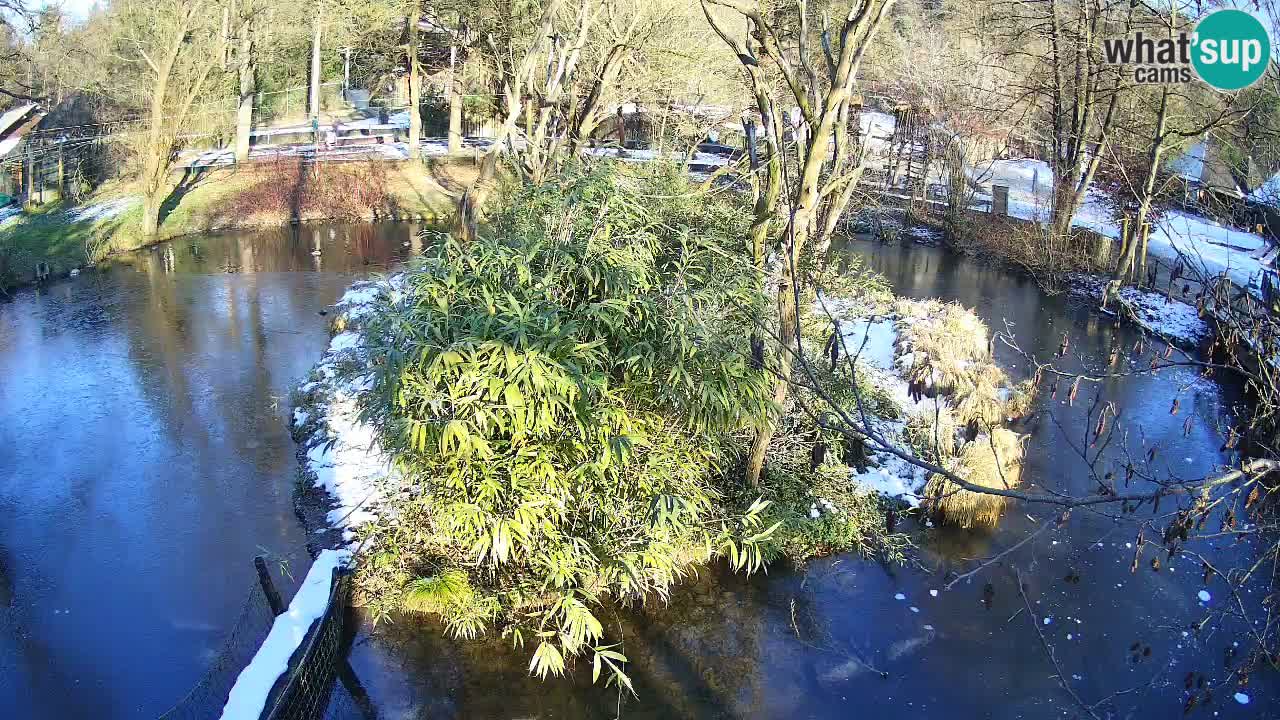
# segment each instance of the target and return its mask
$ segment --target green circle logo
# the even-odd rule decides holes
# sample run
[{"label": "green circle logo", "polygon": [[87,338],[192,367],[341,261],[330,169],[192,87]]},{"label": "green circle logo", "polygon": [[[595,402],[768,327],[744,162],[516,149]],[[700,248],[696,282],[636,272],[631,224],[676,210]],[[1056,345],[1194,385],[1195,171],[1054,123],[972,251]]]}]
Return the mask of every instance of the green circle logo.
[{"label": "green circle logo", "polygon": [[1225,91],[1234,91],[1248,87],[1262,77],[1271,60],[1271,42],[1265,27],[1256,17],[1245,11],[1229,9],[1212,12],[1199,22],[1193,39],[1192,64],[1200,78],[1214,88]]}]

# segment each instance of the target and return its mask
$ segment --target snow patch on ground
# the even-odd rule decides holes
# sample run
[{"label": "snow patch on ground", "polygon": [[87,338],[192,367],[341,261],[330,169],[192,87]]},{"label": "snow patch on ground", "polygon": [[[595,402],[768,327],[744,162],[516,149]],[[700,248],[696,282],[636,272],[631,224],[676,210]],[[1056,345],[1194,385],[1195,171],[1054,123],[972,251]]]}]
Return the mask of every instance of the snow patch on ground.
[{"label": "snow patch on ground", "polygon": [[[868,416],[868,422],[874,431],[899,450],[911,452],[904,436],[906,418],[917,412],[932,411],[935,400],[931,398],[912,399],[908,383],[902,375],[894,356],[898,335],[896,321],[892,319],[869,320],[862,318],[841,321],[840,328],[845,353],[855,354],[861,346],[859,362],[871,384],[879,388],[900,411],[899,419]],[[872,452],[865,472],[852,472],[851,480],[866,490],[900,500],[915,508],[920,505],[920,494],[928,480],[928,472],[889,452]]]},{"label": "snow patch on ground", "polygon": [[310,408],[295,408],[294,425],[310,432],[306,444],[306,469],[314,474],[316,486],[322,488],[333,498],[335,506],[326,516],[333,526],[344,528],[344,539],[353,539],[353,528],[375,519],[383,500],[399,485],[400,477],[393,467],[391,458],[380,446],[374,428],[361,420],[357,397],[370,387],[371,377],[358,371],[366,361],[361,333],[356,328],[375,300],[385,294],[396,295],[399,291],[398,278],[357,284],[347,291],[336,305],[340,317],[345,319],[346,329],[332,338],[326,352],[312,374],[312,379],[299,390],[313,401]]},{"label": "snow patch on ground", "polygon": [[[1212,336],[1211,328],[1200,316],[1198,309],[1194,306],[1159,293],[1127,286],[1118,290],[1122,314],[1149,331],[1184,346],[1196,347]],[[1072,278],[1072,287],[1080,294],[1094,301],[1101,301],[1109,281],[1103,277],[1084,275],[1078,275]],[[1115,310],[1115,300],[1108,308]]]},{"label": "snow patch on ground", "polygon": [[22,207],[15,204],[0,208],[0,229],[16,221],[22,212]]},{"label": "snow patch on ground", "polygon": [[300,646],[313,624],[324,615],[328,605],[334,571],[345,564],[351,556],[346,550],[323,550],[315,560],[286,612],[276,618],[267,637],[250,662],[239,675],[229,695],[221,716],[224,720],[256,720],[261,716],[271,690],[279,678],[288,668],[289,659]]},{"label": "snow patch on ground", "polygon": [[894,346],[898,336],[892,320],[869,321],[865,318],[841,323],[841,331],[846,339],[846,347],[850,353],[857,355],[859,361],[883,370],[892,370],[894,366]]},{"label": "snow patch on ground", "polygon": [[[1176,210],[1164,213],[1153,223],[1148,246],[1149,254],[1171,263],[1183,257],[1206,275],[1215,276],[1225,273],[1238,286],[1247,288],[1264,268],[1259,258],[1268,250],[1269,241],[1257,234],[1229,228],[1207,218]],[[969,171],[971,179],[990,185],[1009,186],[1009,215],[1023,219],[1044,223],[1048,221],[1052,196],[1053,172],[1046,162],[1029,159],[984,162]],[[1073,217],[1073,224],[1117,240],[1120,236],[1120,227],[1103,195],[1092,187]]]},{"label": "snow patch on ground", "polygon": [[[611,158],[633,163],[652,162],[660,159],[664,159],[671,162],[684,163],[686,158],[685,153],[673,152],[667,152],[660,154],[656,150],[648,149],[627,149],[620,152],[618,148],[608,147],[594,147],[583,150],[585,155],[596,157]],[[702,152],[696,152],[688,158],[688,165],[707,167],[720,167],[730,163],[730,158],[724,155]]]},{"label": "snow patch on ground", "polygon": [[98,222],[116,217],[136,206],[141,200],[137,197],[122,197],[117,199],[86,205],[71,210],[67,212],[74,221],[85,222]]}]

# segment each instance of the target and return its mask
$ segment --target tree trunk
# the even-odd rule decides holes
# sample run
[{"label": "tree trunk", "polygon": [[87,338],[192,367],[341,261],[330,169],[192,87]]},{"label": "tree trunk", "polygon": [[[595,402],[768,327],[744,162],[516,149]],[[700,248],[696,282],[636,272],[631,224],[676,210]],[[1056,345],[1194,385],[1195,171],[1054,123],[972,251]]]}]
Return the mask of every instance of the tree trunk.
[{"label": "tree trunk", "polygon": [[1113,280],[1117,282],[1127,282],[1132,278],[1136,257],[1140,246],[1145,254],[1146,241],[1143,229],[1148,214],[1152,205],[1155,188],[1166,138],[1169,91],[1168,85],[1163,87],[1156,121],[1156,125],[1148,151],[1147,166],[1138,199],[1139,204],[1136,217],[1129,226],[1124,248],[1113,273]]},{"label": "tree trunk", "polygon": [[[167,172],[167,164],[171,141],[165,137],[165,99],[172,69],[181,46],[176,44],[162,65],[157,69],[152,91],[148,140],[145,150],[143,173],[143,206],[142,233],[144,237],[153,238],[158,232],[160,206],[163,201],[163,181]],[[181,122],[174,121],[179,127]]]},{"label": "tree trunk", "polygon": [[248,160],[251,141],[250,134],[252,130],[254,105],[254,97],[256,93],[256,61],[250,17],[246,16],[241,28],[239,76],[239,103],[237,113],[235,152],[236,163],[242,163]]},{"label": "tree trunk", "polygon": [[408,152],[410,160],[418,160],[421,156],[421,80],[419,76],[418,43],[418,26],[421,14],[421,3],[415,0],[409,19],[407,53],[408,57],[409,105],[409,119]]},{"label": "tree trunk", "polygon": [[456,63],[457,45],[451,47],[451,70],[449,86],[449,116],[448,139],[448,151],[450,155],[459,154],[463,147],[463,131],[462,127],[463,97],[461,83],[457,72]]},{"label": "tree trunk", "polygon": [[[773,401],[781,415],[789,393],[789,383],[792,366],[792,356],[789,350],[795,349],[798,330],[797,309],[794,301],[793,274],[789,266],[783,270],[776,300],[779,319],[778,338],[781,349],[775,370],[778,374],[774,390]],[[753,439],[747,460],[744,477],[749,487],[755,488],[759,486],[769,445],[777,427],[777,418],[771,415],[757,432]]]},{"label": "tree trunk", "polygon": [[151,238],[155,237],[158,233],[159,216],[160,206],[163,200],[159,193],[148,192],[144,194],[142,212],[142,233],[144,237]]},{"label": "tree trunk", "polygon": [[[313,32],[311,52],[310,77],[309,105],[308,110],[310,118],[314,121],[318,121],[320,113],[321,40],[322,30],[320,14],[318,8],[313,16]],[[319,142],[318,136],[314,141]]]}]

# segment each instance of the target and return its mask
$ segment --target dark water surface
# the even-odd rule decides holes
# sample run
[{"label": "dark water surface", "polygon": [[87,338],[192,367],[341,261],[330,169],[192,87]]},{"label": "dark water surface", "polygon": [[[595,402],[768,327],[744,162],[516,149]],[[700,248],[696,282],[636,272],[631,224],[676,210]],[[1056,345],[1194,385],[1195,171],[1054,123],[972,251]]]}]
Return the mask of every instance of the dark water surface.
[{"label": "dark water surface", "polygon": [[[152,718],[167,709],[200,677],[236,617],[252,579],[251,557],[265,552],[299,579],[308,565],[304,536],[293,511],[294,447],[286,428],[289,390],[318,359],[328,340],[324,310],[356,278],[398,263],[417,247],[410,225],[294,229],[175,242],[125,258],[106,268],[0,304],[0,718]],[[668,604],[609,614],[608,633],[624,642],[639,700],[591,685],[589,662],[567,680],[540,682],[527,677],[528,650],[514,651],[502,639],[467,644],[444,639],[437,625],[403,622],[360,630],[349,658],[379,718],[1055,718],[1082,714],[1058,685],[1012,577],[1020,569],[1041,630],[1080,697],[1091,704],[1113,694],[1118,717],[1181,717],[1183,676],[1192,669],[1223,682],[1202,717],[1275,718],[1276,679],[1254,676],[1248,706],[1235,704],[1222,657],[1240,631],[1238,624],[1183,637],[1183,630],[1206,615],[1198,562],[1180,558],[1160,572],[1129,573],[1134,527],[1078,510],[1063,529],[1042,534],[973,581],[945,590],[943,572],[1011,545],[1050,515],[1044,508],[1018,508],[994,536],[937,529],[918,532],[920,567],[887,568],[855,557],[837,557],[748,579],[712,568],[677,590]],[[1116,330],[1089,309],[1045,296],[1028,281],[927,248],[852,243],[841,251],[864,258],[904,295],[953,299],[974,307],[995,328],[1009,321],[1028,350],[1048,359],[1065,330],[1073,337],[1068,369],[1107,357]],[[1234,391],[1173,371],[1106,387],[1107,397],[1124,409],[1135,453],[1158,442],[1160,466],[1189,477],[1222,462],[1220,433],[1211,424],[1235,398]],[[1088,390],[1073,407],[1046,397],[1024,431],[1033,433],[1025,476],[1042,489],[1087,490],[1086,466],[1076,451]],[[1019,378],[1021,359],[1001,346],[997,357]],[[1213,609],[1227,599],[1224,584],[1208,584]],[[1171,395],[1184,385],[1181,415],[1169,416]],[[1135,641],[1152,649],[1139,663],[1129,659]],[[1251,547],[1227,547],[1209,553],[1249,555]],[[1185,438],[1182,421],[1192,412],[1198,418]],[[1130,345],[1137,335],[1121,328],[1117,340]]]},{"label": "dark water surface", "polygon": [[[251,558],[264,552],[300,579],[310,564],[291,496],[297,465],[286,424],[289,390],[313,365],[327,344],[326,320],[318,315],[356,278],[402,258],[410,231],[403,225],[292,229],[178,241],[138,253],[41,290],[26,290],[0,305],[0,718],[149,718],[164,712],[201,676],[239,610],[254,576]],[[282,590],[290,597],[294,585],[286,576]]]},{"label": "dark water surface", "polygon": [[[1198,637],[1187,629],[1230,599],[1221,580],[1202,585],[1199,561],[1180,557],[1153,573],[1147,553],[1137,574],[1129,574],[1135,525],[1078,509],[1063,528],[1043,533],[970,582],[945,590],[945,571],[969,569],[966,559],[992,556],[1057,514],[1043,508],[1017,507],[994,535],[937,528],[919,532],[921,567],[890,568],[853,557],[827,558],[798,571],[775,566],[766,577],[745,578],[712,568],[676,591],[668,604],[609,614],[609,640],[622,639],[639,699],[624,698],[590,683],[590,662],[581,663],[570,679],[542,682],[526,677],[529,650],[513,651],[500,639],[468,644],[444,640],[437,625],[405,621],[360,632],[350,659],[384,718],[1067,718],[1085,715],[1060,687],[1035,629],[1037,625],[1078,695],[1089,705],[1119,693],[1097,711],[1104,717],[1181,718],[1184,676],[1193,669],[1217,683],[1211,703],[1195,712],[1204,717],[1276,718],[1276,678],[1253,676],[1247,706],[1234,701],[1235,679],[1224,666],[1225,651],[1241,638],[1239,621],[1213,622]],[[1071,334],[1072,356],[1058,362],[1067,371],[1106,360],[1113,340],[1131,346],[1138,336],[1131,328],[1116,329],[1089,308],[1041,292],[1031,281],[921,246],[888,247],[855,241],[840,250],[886,276],[899,294],[920,298],[939,297],[974,307],[993,329],[1011,325],[1024,349],[1047,361],[1057,351],[1063,331]],[[1212,426],[1236,395],[1186,372],[1169,371],[1108,384],[1103,395],[1123,409],[1134,455],[1158,444],[1157,468],[1191,478],[1223,461],[1220,432]],[[1057,401],[1042,396],[1035,416],[1021,430],[1032,434],[1024,477],[1039,489],[1090,492],[1087,464],[1076,451],[1094,390],[1082,390],[1074,406],[1067,406],[1065,385]],[[1027,373],[1022,358],[1001,345],[996,357],[1018,379]],[[1252,547],[1196,548],[1214,557],[1252,554]],[[1036,620],[1034,626],[1013,578],[1020,570]],[[1178,417],[1168,411],[1178,387],[1184,388]],[[1197,418],[1186,438],[1183,423],[1189,413]],[[1206,606],[1196,599],[1202,587],[1213,597]]]}]

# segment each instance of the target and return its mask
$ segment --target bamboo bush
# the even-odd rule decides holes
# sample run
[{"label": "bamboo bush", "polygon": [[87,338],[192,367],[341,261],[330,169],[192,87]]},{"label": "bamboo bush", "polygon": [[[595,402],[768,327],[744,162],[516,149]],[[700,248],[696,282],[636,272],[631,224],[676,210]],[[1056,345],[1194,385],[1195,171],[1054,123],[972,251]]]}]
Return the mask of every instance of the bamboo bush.
[{"label": "bamboo bush", "polygon": [[439,615],[454,636],[471,637],[496,629],[516,643],[534,646],[530,671],[541,677],[562,674],[570,658],[586,654],[613,681],[629,687],[622,654],[605,640],[598,609],[609,600],[625,603],[664,597],[693,566],[721,556],[745,572],[761,567],[775,523],[767,525],[768,501],[728,502],[720,482],[741,448],[735,436],[760,423],[771,408],[767,375],[751,364],[749,336],[763,296],[758,277],[731,260],[745,228],[731,205],[689,197],[678,170],[630,169],[607,163],[591,169],[577,168],[542,185],[509,189],[509,201],[486,230],[468,244],[440,235],[419,266],[406,274],[402,295],[383,299],[364,329],[374,375],[362,409],[407,479],[408,489],[374,529],[379,550],[362,568],[363,597],[378,617],[405,610]]}]

